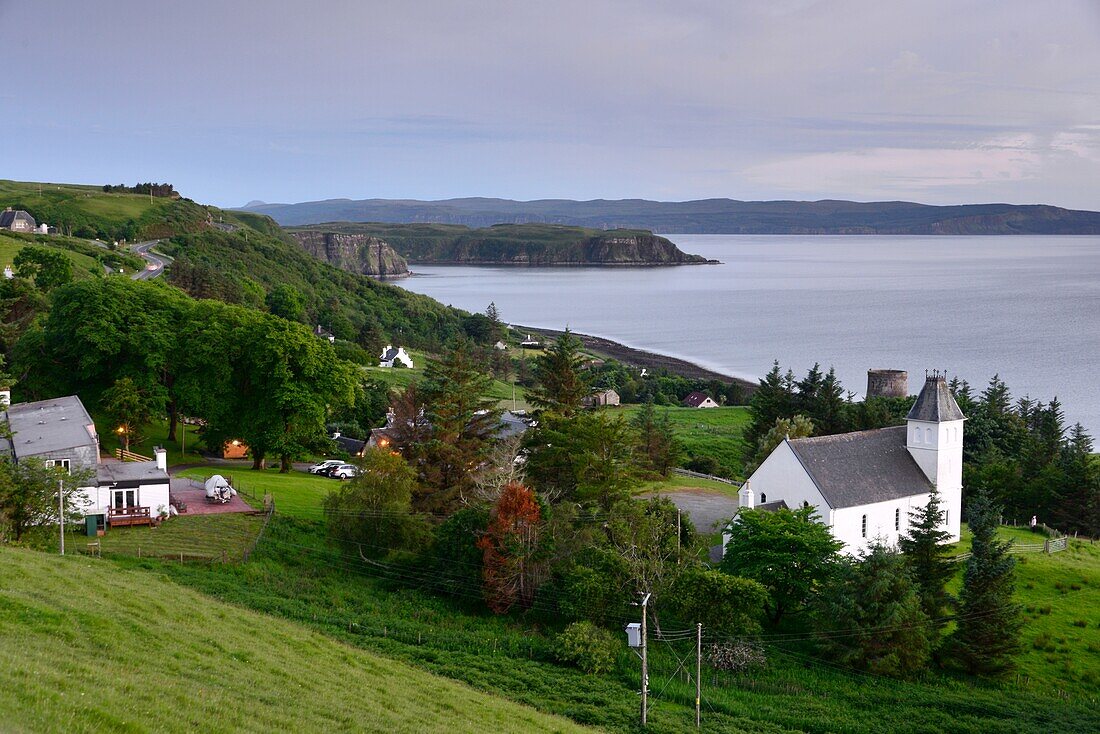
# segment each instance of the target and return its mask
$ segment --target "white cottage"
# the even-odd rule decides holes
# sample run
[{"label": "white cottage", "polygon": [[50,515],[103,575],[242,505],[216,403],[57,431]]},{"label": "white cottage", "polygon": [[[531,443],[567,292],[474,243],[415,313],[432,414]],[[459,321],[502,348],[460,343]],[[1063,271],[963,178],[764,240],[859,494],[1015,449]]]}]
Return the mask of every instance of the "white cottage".
[{"label": "white cottage", "polygon": [[390,368],[400,365],[412,369],[414,365],[413,361],[403,347],[394,347],[388,344],[381,354],[379,367]]},{"label": "white cottage", "polygon": [[952,543],[960,540],[963,430],[965,418],[940,373],[929,374],[904,426],[834,435],[783,441],[749,478],[741,492],[740,506],[752,508],[781,502],[792,509],[811,505],[850,555],[858,553],[877,539],[893,545],[908,532],[909,512],[926,504],[933,486],[938,489],[945,512],[945,528]]}]

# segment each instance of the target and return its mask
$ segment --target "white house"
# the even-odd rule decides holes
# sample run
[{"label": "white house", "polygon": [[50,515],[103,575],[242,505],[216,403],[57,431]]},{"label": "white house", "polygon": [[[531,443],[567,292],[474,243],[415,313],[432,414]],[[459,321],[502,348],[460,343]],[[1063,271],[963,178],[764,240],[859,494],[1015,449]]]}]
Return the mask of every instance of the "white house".
[{"label": "white house", "polygon": [[682,404],[687,407],[698,408],[715,408],[720,407],[718,403],[705,393],[699,391],[695,391],[690,393],[683,399]]},{"label": "white house", "polygon": [[845,545],[845,553],[857,554],[876,539],[893,545],[908,532],[909,512],[926,504],[933,486],[938,489],[945,512],[945,527],[952,543],[960,540],[963,430],[965,418],[940,373],[929,374],[904,426],[809,438],[783,440],[749,478],[741,491],[740,504],[743,508],[782,502],[789,508],[814,507],[822,520]]},{"label": "white house", "polygon": [[65,486],[78,510],[88,519],[89,534],[109,524],[133,524],[133,519],[154,518],[169,511],[169,480],[166,450],[157,447],[154,461],[124,462],[101,462],[98,437],[94,423],[76,395],[35,402],[7,405],[11,393],[0,390],[0,403],[5,409],[2,417],[10,431],[10,438],[0,439],[0,449],[15,463],[35,456],[49,465],[62,467],[71,474],[88,472],[90,476],[87,486]]},{"label": "white house", "polygon": [[406,352],[403,347],[394,347],[388,344],[380,356],[380,362],[379,366],[389,368],[399,365],[412,369],[414,366],[412,359]]}]

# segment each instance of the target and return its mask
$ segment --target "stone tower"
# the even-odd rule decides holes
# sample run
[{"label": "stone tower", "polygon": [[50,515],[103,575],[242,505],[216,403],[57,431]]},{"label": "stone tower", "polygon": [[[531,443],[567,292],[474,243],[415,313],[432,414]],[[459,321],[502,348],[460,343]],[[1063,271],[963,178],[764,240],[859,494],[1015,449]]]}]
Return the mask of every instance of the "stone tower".
[{"label": "stone tower", "polygon": [[903,398],[908,396],[907,372],[902,370],[870,369],[867,374],[867,383],[866,398],[880,397],[887,398]]},{"label": "stone tower", "polygon": [[906,447],[920,468],[938,490],[946,513],[946,529],[956,541],[960,535],[964,416],[948,387],[943,373],[933,371],[927,375],[925,383],[907,418]]}]

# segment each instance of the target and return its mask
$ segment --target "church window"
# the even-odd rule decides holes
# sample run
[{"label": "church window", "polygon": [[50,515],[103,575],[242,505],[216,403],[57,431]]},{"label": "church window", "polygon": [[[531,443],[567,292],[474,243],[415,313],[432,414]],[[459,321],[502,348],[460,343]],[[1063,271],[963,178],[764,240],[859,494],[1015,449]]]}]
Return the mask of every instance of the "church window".
[{"label": "church window", "polygon": [[945,525],[949,526],[950,524],[949,514],[949,510],[945,510]]},{"label": "church window", "polygon": [[932,442],[932,432],[931,428],[925,428],[925,442],[931,444]]},{"label": "church window", "polygon": [[867,516],[865,513],[862,517],[861,531],[862,537],[867,538]]},{"label": "church window", "polygon": [[760,497],[760,501],[762,504],[767,502],[766,496],[766,493],[761,493]]},{"label": "church window", "polygon": [[900,508],[895,509],[895,530],[900,532]]},{"label": "church window", "polygon": [[804,501],[803,504],[803,508],[807,508],[811,506],[810,505],[808,501]]}]

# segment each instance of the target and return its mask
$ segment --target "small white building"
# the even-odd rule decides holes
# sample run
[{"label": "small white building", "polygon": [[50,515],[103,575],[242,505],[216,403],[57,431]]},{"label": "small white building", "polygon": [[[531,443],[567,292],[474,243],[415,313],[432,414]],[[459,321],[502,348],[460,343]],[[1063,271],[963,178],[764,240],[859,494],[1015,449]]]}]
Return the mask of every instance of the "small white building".
[{"label": "small white building", "polygon": [[503,341],[499,340],[494,344],[494,348],[499,351],[507,351],[508,347]]},{"label": "small white building", "polygon": [[400,365],[410,369],[414,368],[414,363],[403,347],[394,347],[391,345],[387,345],[380,357],[379,367],[391,368]]},{"label": "small white building", "polygon": [[791,509],[812,506],[837,539],[845,543],[844,552],[854,555],[867,548],[874,539],[893,546],[908,532],[909,512],[927,504],[933,486],[938,490],[945,513],[944,528],[954,543],[960,539],[964,416],[948,388],[943,375],[937,372],[930,374],[907,418],[906,425],[828,436],[786,440],[779,444],[747,481],[741,492],[740,506],[751,508],[781,502]]},{"label": "small white building", "polygon": [[683,399],[682,403],[685,407],[700,408],[715,408],[720,407],[718,403],[705,393],[699,391],[695,391],[690,393]]},{"label": "small white building", "polygon": [[588,407],[611,406],[619,406],[621,403],[621,396],[613,389],[606,389],[608,390],[599,391],[583,398],[582,404]]}]

